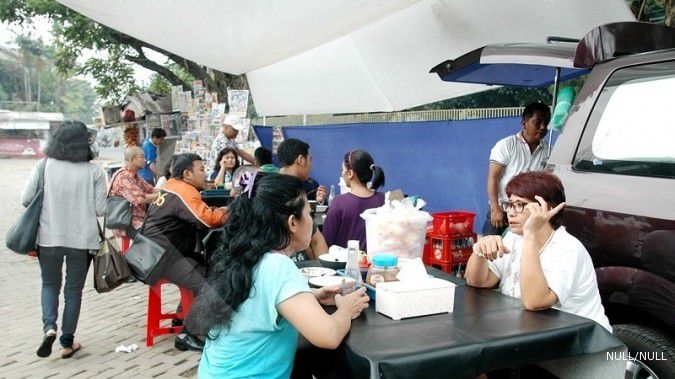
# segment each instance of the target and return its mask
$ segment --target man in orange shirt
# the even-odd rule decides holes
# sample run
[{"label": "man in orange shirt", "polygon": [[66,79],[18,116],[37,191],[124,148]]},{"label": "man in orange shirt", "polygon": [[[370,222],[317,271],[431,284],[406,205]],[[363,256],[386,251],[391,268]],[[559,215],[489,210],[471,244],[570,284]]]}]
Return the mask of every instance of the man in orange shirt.
[{"label": "man in orange shirt", "polygon": [[[199,191],[205,188],[206,174],[203,160],[198,154],[185,153],[175,156],[172,166],[173,175],[162,188],[157,198],[149,207],[141,233],[167,249],[167,264],[161,277],[181,287],[191,289],[196,297],[204,283],[204,257],[198,249],[199,232],[205,230],[223,225],[227,218],[226,208],[211,208],[203,202]],[[176,339],[175,347],[180,350],[203,350],[203,342],[184,329],[185,333],[180,334]]]}]

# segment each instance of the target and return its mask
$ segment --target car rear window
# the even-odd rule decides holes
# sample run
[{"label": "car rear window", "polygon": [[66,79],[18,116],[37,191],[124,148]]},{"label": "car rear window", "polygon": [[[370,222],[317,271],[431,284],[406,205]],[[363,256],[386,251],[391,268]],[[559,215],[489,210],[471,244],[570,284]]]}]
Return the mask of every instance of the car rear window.
[{"label": "car rear window", "polygon": [[630,67],[618,70],[612,74],[602,91],[587,124],[580,144],[575,157],[574,166],[578,170],[628,175],[675,178],[675,104],[672,97],[675,92],[675,66],[673,61]]}]

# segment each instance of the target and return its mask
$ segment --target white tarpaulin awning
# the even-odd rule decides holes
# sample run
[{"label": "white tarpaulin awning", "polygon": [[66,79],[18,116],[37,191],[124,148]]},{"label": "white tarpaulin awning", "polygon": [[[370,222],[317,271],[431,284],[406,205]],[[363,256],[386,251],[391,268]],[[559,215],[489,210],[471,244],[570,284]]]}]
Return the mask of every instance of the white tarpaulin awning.
[{"label": "white tarpaulin awning", "polygon": [[458,56],[487,44],[514,42],[545,42],[546,36],[582,37],[595,26],[611,22],[635,20],[624,0],[550,0],[546,1],[466,0],[269,0],[203,0],[199,1],[167,0],[162,2],[110,0],[58,0],[63,4],[107,26],[186,58],[215,69],[234,74],[247,73],[257,112],[264,115],[338,113],[394,111],[483,90],[486,86],[443,82],[428,70],[449,57]]}]

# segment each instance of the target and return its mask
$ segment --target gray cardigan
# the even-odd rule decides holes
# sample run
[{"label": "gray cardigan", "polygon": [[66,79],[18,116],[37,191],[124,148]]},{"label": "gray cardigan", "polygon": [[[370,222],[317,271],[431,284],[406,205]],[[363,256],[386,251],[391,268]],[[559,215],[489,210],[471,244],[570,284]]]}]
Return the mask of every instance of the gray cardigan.
[{"label": "gray cardigan", "polygon": [[[107,183],[105,174],[99,166],[89,162],[81,162],[77,163],[48,158],[45,167],[45,173],[43,206],[40,218],[38,236],[38,245],[48,247],[68,247],[78,249],[99,250],[100,242],[97,224],[97,216],[104,216],[106,207]],[[36,194],[38,185],[38,172],[36,163],[21,194],[21,201],[26,207]]]}]

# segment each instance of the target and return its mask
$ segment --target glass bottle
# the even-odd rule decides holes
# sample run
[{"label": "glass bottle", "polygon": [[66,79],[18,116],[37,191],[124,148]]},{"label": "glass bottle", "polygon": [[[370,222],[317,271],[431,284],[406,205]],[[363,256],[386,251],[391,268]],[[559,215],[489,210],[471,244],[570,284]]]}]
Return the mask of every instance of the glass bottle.
[{"label": "glass bottle", "polygon": [[349,240],[347,246],[348,251],[347,256],[347,260],[345,272],[345,276],[354,280],[353,284],[349,283],[343,282],[342,291],[343,295],[353,292],[363,285],[360,269],[358,263],[360,249],[358,240]]},{"label": "glass bottle", "polygon": [[[328,198],[328,204],[330,207],[330,205],[335,197],[335,189],[334,185],[331,185],[330,188],[330,190]],[[358,245],[358,241],[356,241],[357,243]]]}]

